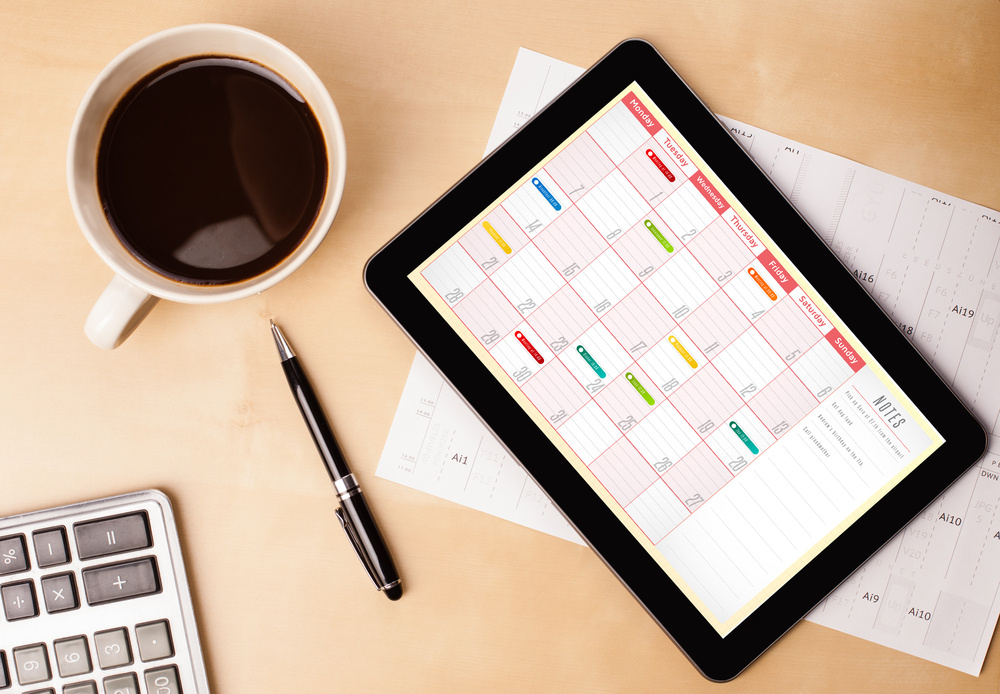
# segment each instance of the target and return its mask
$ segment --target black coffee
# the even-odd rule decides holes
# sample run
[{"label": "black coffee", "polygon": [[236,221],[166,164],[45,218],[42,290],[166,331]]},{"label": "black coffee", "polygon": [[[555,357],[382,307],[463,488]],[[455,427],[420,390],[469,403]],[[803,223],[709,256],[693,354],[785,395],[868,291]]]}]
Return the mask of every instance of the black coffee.
[{"label": "black coffee", "polygon": [[227,284],[249,279],[277,265],[297,247],[313,224],[323,201],[327,172],[325,143],[318,121],[299,93],[279,75],[253,62],[228,57],[202,56],[170,63],[143,78],[117,104],[104,129],[98,151],[98,189],[106,215],[121,243],[153,270],[178,281],[203,285]]}]

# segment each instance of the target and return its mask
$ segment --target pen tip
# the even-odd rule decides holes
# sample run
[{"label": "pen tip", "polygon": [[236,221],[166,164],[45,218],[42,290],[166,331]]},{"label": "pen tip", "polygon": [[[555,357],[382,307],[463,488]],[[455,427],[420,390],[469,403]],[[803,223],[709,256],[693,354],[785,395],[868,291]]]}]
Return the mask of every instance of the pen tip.
[{"label": "pen tip", "polygon": [[295,356],[295,355],[283,334],[272,319],[270,323],[272,335],[276,344],[281,360],[285,361]]},{"label": "pen tip", "polygon": [[396,585],[385,589],[383,591],[388,598],[393,601],[399,600],[402,594],[402,590],[401,586],[398,582]]}]

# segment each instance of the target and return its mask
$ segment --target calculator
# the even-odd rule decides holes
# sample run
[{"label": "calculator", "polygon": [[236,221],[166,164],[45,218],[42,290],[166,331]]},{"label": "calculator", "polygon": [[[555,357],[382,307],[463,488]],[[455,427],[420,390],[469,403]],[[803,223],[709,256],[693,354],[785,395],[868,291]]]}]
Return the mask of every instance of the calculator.
[{"label": "calculator", "polygon": [[13,516],[0,519],[0,600],[3,606],[0,633],[0,692],[22,694],[208,694],[207,677],[170,499],[158,490],[149,490]]}]

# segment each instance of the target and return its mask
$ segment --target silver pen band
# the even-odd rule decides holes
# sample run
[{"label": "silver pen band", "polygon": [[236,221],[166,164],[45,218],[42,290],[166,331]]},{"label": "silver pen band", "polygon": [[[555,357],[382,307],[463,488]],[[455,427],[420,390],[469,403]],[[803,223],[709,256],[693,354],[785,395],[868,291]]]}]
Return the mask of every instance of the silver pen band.
[{"label": "silver pen band", "polygon": [[343,499],[354,495],[360,493],[361,490],[352,472],[345,476],[334,481],[334,485],[338,499]]}]

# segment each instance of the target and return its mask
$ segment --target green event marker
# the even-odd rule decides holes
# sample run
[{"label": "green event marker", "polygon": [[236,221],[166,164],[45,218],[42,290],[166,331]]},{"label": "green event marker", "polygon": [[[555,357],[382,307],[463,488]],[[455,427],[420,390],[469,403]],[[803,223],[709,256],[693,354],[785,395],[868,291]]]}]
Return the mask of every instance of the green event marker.
[{"label": "green event marker", "polygon": [[672,253],[674,251],[674,247],[670,243],[651,221],[647,219],[643,222],[645,226],[665,249],[668,253]]},{"label": "green event marker", "polygon": [[596,373],[601,378],[605,378],[607,374],[604,370],[582,345],[578,345],[576,349],[578,352],[588,364]]},{"label": "green event marker", "polygon": [[759,449],[750,439],[747,435],[735,421],[731,421],[729,424],[730,427],[753,454],[759,454]]},{"label": "green event marker", "polygon": [[625,377],[642,397],[646,401],[648,405],[652,406],[655,404],[655,400],[639,381],[634,376],[631,372],[626,372]]}]

